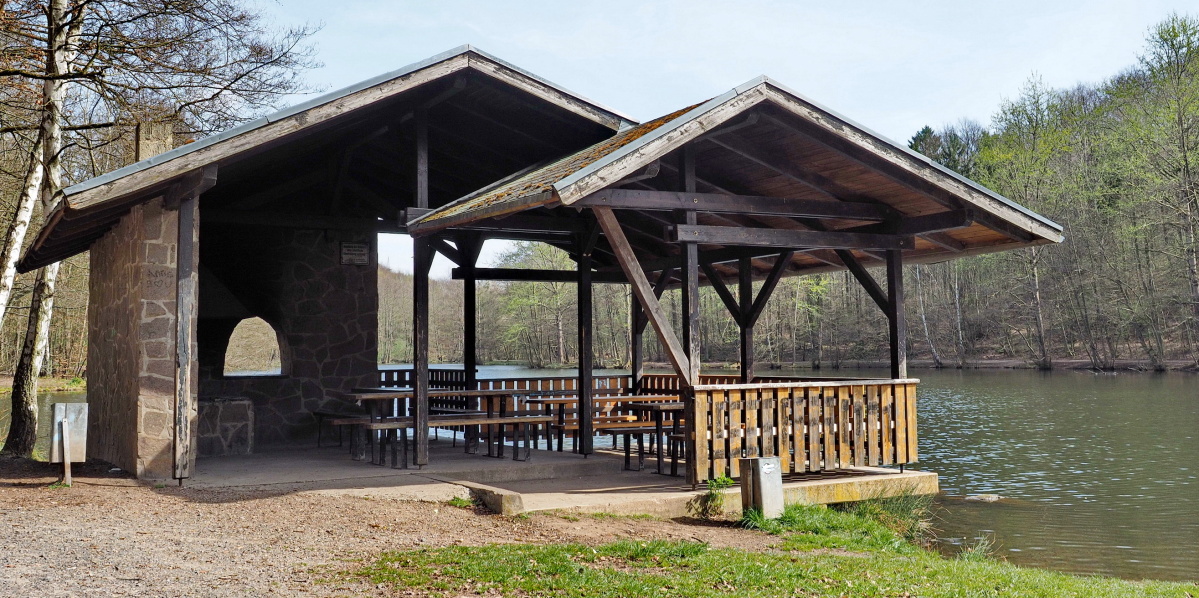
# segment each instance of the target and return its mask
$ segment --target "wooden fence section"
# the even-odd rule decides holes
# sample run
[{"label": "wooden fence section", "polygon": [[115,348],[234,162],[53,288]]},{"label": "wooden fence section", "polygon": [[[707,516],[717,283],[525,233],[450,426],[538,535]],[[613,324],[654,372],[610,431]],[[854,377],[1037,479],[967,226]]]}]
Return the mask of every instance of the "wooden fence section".
[{"label": "wooden fence section", "polygon": [[696,483],[723,475],[738,477],[740,473],[738,459],[744,457],[779,456],[784,472],[798,473],[824,471],[856,466],[873,466],[911,463],[917,461],[916,380],[859,380],[703,385],[695,387],[694,420],[694,457],[689,464],[689,479]]},{"label": "wooden fence section", "polygon": [[[466,371],[462,369],[429,368],[429,382],[430,388],[441,389],[466,389]],[[380,387],[412,388],[414,380],[414,370],[410,368],[404,369],[378,369]]]}]

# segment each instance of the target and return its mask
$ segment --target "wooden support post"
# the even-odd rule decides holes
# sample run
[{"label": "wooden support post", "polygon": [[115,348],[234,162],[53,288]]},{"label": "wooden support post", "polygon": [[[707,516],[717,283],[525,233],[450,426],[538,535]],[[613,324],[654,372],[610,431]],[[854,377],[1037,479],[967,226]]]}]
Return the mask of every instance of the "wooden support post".
[{"label": "wooden support post", "polygon": [[413,319],[413,345],[414,349],[413,378],[413,399],[415,410],[415,465],[420,466],[428,464],[429,436],[429,352],[429,273],[434,251],[426,239],[414,238]]},{"label": "wooden support post", "polygon": [[592,254],[596,241],[596,231],[580,234],[577,243],[577,264],[578,282],[577,286],[578,352],[578,389],[580,453],[586,456],[593,452],[593,436],[592,417],[594,413],[593,396],[593,313],[592,290]]},{"label": "wooden support post", "polygon": [[463,271],[463,365],[465,372],[465,385],[468,390],[477,389],[477,308],[476,263],[482,243],[477,236],[464,234],[457,237],[457,248],[462,261],[460,265]]},{"label": "wooden support post", "polygon": [[[699,269],[698,242],[681,242],[681,262],[683,343],[688,366],[682,397],[684,404],[685,433],[688,459],[688,480],[694,489],[697,485],[701,474],[697,465],[705,459],[698,455],[702,443],[697,432],[698,412],[694,387],[699,384],[702,358],[700,340]],[[682,180],[682,192],[696,192],[695,152],[693,144],[683,145],[679,173]],[[693,226],[698,223],[695,210],[685,210],[678,215],[680,224]]]},{"label": "wooden support post", "polygon": [[646,318],[635,294],[630,293],[630,301],[630,361],[631,389],[634,394],[640,394],[644,372],[644,330],[646,323]]},{"label": "wooden support post", "polygon": [[889,328],[891,375],[893,379],[907,378],[907,362],[906,349],[907,335],[904,305],[902,258],[902,252],[898,250],[890,250],[886,252],[888,296],[887,314],[889,322]]},{"label": "wooden support post", "polygon": [[[429,272],[434,256],[434,249],[428,239],[413,238],[414,253],[413,306],[413,399],[415,410],[414,434],[415,446],[414,462],[418,467],[428,465],[429,437],[429,355]],[[429,155],[427,110],[423,107],[416,110],[415,119],[416,136],[415,151],[416,156],[415,173],[414,208],[429,208]]]},{"label": "wooden support post", "polygon": [[[199,196],[216,184],[218,168],[213,164],[187,178],[173,194],[178,198],[178,223],[176,257],[175,403],[175,427],[173,476],[181,485],[183,479],[191,477],[194,458],[193,424],[196,420],[198,391],[196,356],[196,320],[198,311],[199,213]],[[168,197],[172,204],[176,197]]]},{"label": "wooden support post", "polygon": [[741,383],[751,383],[754,378],[754,354],[753,337],[754,323],[749,321],[748,316],[753,308],[752,275],[752,261],[748,258],[739,259],[738,281],[739,316],[738,321],[740,332]]},{"label": "wooden support post", "polygon": [[[681,255],[683,334],[683,344],[689,361],[688,384],[693,385],[698,384],[702,361],[700,343],[699,267],[698,244],[691,242],[682,242]],[[680,175],[682,179],[683,192],[696,192],[695,152],[693,146],[689,144],[682,147]],[[679,213],[679,224],[695,226],[698,222],[695,210],[684,210]]]}]

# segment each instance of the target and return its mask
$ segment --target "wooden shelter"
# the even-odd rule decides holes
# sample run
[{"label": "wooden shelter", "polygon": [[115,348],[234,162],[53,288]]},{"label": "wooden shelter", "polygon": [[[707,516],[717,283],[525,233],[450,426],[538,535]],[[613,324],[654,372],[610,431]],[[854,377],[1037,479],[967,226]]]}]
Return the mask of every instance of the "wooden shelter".
[{"label": "wooden shelter", "polygon": [[[619,383],[633,392],[673,389],[686,400],[688,478],[693,482],[736,471],[738,456],[779,455],[790,471],[811,471],[916,461],[915,382],[906,375],[902,266],[1061,241],[1061,227],[771,81],[759,78],[717,97],[641,125],[468,46],[71,188],[21,265],[26,270],[92,248],[89,378],[95,440],[92,453],[149,477],[187,477],[195,457],[196,399],[229,406],[231,426],[250,418],[259,441],[282,441],[313,432],[311,414],[344,390],[381,380],[375,361],[375,232],[407,232],[415,238],[414,369],[402,382],[416,391],[416,464],[428,463],[429,388],[535,383],[475,381],[475,282],[479,280],[570,280],[578,283],[580,373],[576,381],[580,413],[592,412],[591,287],[595,282],[623,282],[633,287],[633,371]],[[850,271],[889,318],[891,377],[879,380],[765,379],[753,375],[753,327],[781,277],[846,269]],[[453,260],[465,285],[465,353],[462,373],[431,379],[428,361],[428,274],[435,252]],[[218,368],[233,325],[254,314],[275,326],[287,357],[279,379],[229,380]],[[713,286],[741,328],[742,373],[734,379],[702,375],[699,360],[699,286]],[[479,248],[489,238],[536,240],[564,249],[578,265],[574,272],[477,268]],[[641,340],[651,325],[676,371],[672,376],[643,374]],[[664,316],[658,297],[671,287],[682,290],[684,319],[678,334]],[[590,419],[580,418],[581,453],[592,452]],[[365,260],[346,262],[346,251],[365,246]],[[885,266],[881,283],[867,269]]]}]

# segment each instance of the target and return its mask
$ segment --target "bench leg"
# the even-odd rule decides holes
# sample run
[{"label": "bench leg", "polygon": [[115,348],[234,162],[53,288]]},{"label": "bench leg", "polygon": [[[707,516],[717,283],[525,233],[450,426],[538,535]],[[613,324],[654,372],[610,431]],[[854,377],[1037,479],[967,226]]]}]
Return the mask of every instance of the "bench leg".
[{"label": "bench leg", "polygon": [[477,454],[480,431],[478,426],[467,426],[465,433],[465,452],[468,454]]},{"label": "bench leg", "polygon": [[637,471],[642,471],[644,467],[645,449],[644,440],[645,434],[637,434],[638,446],[638,466]]},{"label": "bench leg", "polygon": [[[625,447],[624,454],[625,456],[624,469],[632,471],[631,462],[631,453],[630,434],[624,434],[624,441]],[[617,434],[613,434],[614,448],[616,444]]]},{"label": "bench leg", "polygon": [[353,425],[352,430],[351,447],[352,459],[356,461],[366,461],[366,430],[360,425]]},{"label": "bench leg", "polygon": [[[393,468],[397,467],[398,448],[396,440],[397,432],[396,430],[389,430],[387,434],[390,446],[390,453],[391,463]],[[380,465],[383,465],[383,459],[380,459]]]},{"label": "bench leg", "polygon": [[401,429],[398,431],[399,437],[399,445],[398,449],[400,460],[397,464],[395,448],[393,446],[392,467],[394,468],[398,467],[404,469],[408,469],[408,434],[407,429]]}]

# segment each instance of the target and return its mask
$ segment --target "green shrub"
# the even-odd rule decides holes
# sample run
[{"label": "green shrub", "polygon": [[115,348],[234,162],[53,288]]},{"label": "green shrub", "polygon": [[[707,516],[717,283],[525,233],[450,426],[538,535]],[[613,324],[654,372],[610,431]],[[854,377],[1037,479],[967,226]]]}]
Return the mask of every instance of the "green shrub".
[{"label": "green shrub", "polygon": [[727,476],[720,476],[706,481],[707,492],[699,498],[698,505],[699,516],[705,519],[711,519],[724,514],[725,497],[724,490],[730,488],[736,484],[735,480]]}]

